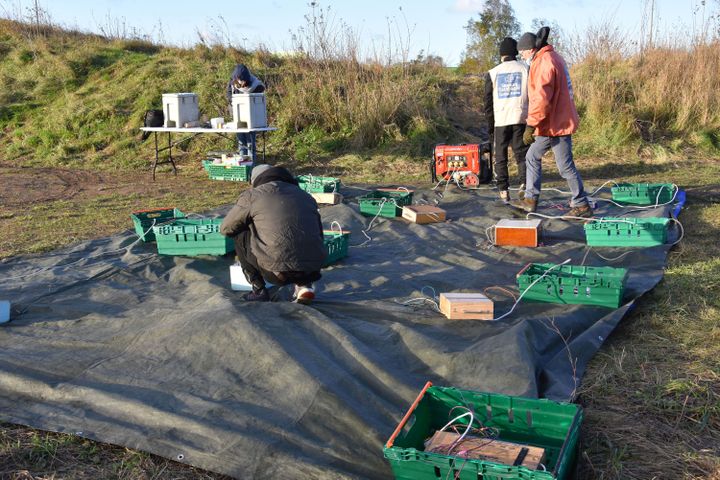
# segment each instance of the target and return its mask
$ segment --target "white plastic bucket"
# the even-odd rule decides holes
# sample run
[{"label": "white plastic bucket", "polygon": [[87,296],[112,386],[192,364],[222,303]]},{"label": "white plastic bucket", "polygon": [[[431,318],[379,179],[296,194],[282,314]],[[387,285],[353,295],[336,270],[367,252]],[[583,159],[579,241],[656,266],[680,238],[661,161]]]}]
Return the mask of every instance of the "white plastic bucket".
[{"label": "white plastic bucket", "polygon": [[223,117],[215,117],[217,118],[213,118],[210,120],[211,126],[213,129],[223,128],[225,122]]}]

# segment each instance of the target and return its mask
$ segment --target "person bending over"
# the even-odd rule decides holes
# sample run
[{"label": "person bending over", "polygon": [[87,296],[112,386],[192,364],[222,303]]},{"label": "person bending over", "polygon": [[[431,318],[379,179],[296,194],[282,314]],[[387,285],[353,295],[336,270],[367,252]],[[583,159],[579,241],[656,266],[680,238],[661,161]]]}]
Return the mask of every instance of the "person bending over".
[{"label": "person bending over", "polygon": [[[228,104],[231,108],[233,94],[262,93],[265,91],[265,86],[258,78],[254,76],[244,64],[237,64],[232,72],[231,77],[226,90],[226,96]],[[254,134],[244,132],[237,133],[238,147],[238,153],[241,155],[247,155],[252,152],[254,162],[255,148],[255,138]]]},{"label": "person bending over", "polygon": [[295,284],[294,302],[309,304],[315,297],[313,283],[321,278],[321,270],[327,255],[323,240],[323,229],[317,203],[311,196],[299,188],[295,177],[285,168],[263,164],[254,167],[251,174],[251,188],[241,193],[238,199],[221,224],[220,230],[223,235],[233,238],[237,258],[244,274],[253,289],[246,298],[251,301],[269,301],[266,282],[279,286]]}]

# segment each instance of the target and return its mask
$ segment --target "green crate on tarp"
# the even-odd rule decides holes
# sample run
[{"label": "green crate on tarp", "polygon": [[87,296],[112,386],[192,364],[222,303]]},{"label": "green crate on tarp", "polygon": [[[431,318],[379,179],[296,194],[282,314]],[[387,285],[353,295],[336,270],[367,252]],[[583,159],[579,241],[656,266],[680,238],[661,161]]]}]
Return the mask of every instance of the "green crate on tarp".
[{"label": "green crate on tarp", "polygon": [[346,230],[341,231],[335,230],[324,230],[324,244],[328,254],[324,266],[328,266],[339,261],[343,258],[347,257],[349,244],[350,232]]},{"label": "green crate on tarp", "polygon": [[333,177],[325,177],[309,175],[301,175],[296,178],[300,188],[309,193],[331,193],[339,191],[339,187],[340,179]]},{"label": "green crate on tarp", "polygon": [[201,255],[223,255],[234,250],[232,238],[223,236],[219,230],[223,218],[214,218],[212,219],[179,219],[165,225],[153,228],[155,235],[159,254],[168,255],[196,256]]},{"label": "green crate on tarp", "polygon": [[233,166],[229,165],[215,164],[210,160],[203,161],[203,166],[208,173],[209,178],[214,180],[231,181],[249,181],[252,171],[253,165],[247,165]]},{"label": "green crate on tarp", "polygon": [[160,208],[137,211],[131,213],[131,218],[133,222],[136,234],[145,242],[155,242],[155,235],[151,227],[171,220],[186,217],[181,211],[175,208]]},{"label": "green crate on tarp", "polygon": [[375,190],[359,198],[360,211],[362,215],[375,217],[377,215],[385,217],[396,217],[402,215],[402,207],[411,204],[413,192],[404,189],[396,190]]},{"label": "green crate on tarp", "polygon": [[676,185],[668,183],[622,183],[611,188],[612,198],[615,202],[636,205],[646,205],[665,204],[671,201],[675,194]]},{"label": "green crate on tarp", "polygon": [[648,217],[646,218],[604,218],[597,222],[586,223],[584,227],[587,244],[591,246],[632,247],[641,247],[662,245],[666,242],[670,218]]},{"label": "green crate on tarp", "polygon": [[553,269],[535,284],[525,294],[522,299],[564,304],[581,304],[594,305],[612,308],[618,308],[622,302],[628,270],[623,268],[605,267],[588,267],[582,266],[530,263],[517,274],[517,283],[520,292],[524,292],[534,281],[539,279],[548,270]]},{"label": "green crate on tarp", "polygon": [[[384,450],[384,457],[389,461],[396,480],[431,480],[457,478],[461,480],[563,480],[571,477],[577,457],[578,445],[583,415],[581,407],[574,404],[488,393],[476,392],[449,387],[435,387],[429,381],[386,444]],[[446,455],[424,451],[424,442],[449,421],[467,410],[454,408],[461,406],[470,408],[482,425],[497,429],[499,440],[545,448],[546,455],[544,464],[546,471],[529,469],[523,466],[510,466],[482,460]],[[467,424],[469,416],[457,422]]]}]

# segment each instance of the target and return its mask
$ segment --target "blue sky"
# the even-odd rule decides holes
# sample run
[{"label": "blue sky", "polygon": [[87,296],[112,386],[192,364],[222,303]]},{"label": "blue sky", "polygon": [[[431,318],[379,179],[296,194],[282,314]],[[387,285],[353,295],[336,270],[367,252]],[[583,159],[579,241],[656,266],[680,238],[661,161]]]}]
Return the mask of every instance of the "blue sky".
[{"label": "blue sky", "polygon": [[[103,26],[124,24],[146,33],[157,33],[158,20],[162,22],[165,41],[188,46],[198,40],[197,31],[208,32],[214,30],[213,24],[220,25],[220,15],[225,19],[228,33],[235,43],[249,47],[262,43],[277,51],[289,50],[292,46],[289,33],[304,24],[303,16],[311,11],[308,0],[263,0],[252,2],[169,0],[40,0],[41,5],[48,10],[55,22],[89,31],[97,31]],[[393,31],[399,27],[404,32],[407,25],[412,31],[410,47],[412,57],[421,50],[442,56],[449,65],[457,65],[466,44],[465,26],[470,18],[478,16],[484,0],[420,0],[412,1],[390,0],[319,0],[319,6],[329,8],[336,22],[343,21],[359,32],[364,45],[381,44],[387,41],[388,21]],[[611,18],[631,34],[639,34],[644,0],[619,1],[551,0],[510,0],[523,29],[528,29],[533,18],[540,17],[556,21],[566,32],[583,31],[589,23]],[[693,9],[701,4],[701,0],[656,0],[660,29],[666,31],[681,24],[689,26],[702,15],[700,10],[693,18]],[[0,0],[0,13],[28,7],[32,2],[28,0]],[[707,16],[719,0],[707,0]]]}]

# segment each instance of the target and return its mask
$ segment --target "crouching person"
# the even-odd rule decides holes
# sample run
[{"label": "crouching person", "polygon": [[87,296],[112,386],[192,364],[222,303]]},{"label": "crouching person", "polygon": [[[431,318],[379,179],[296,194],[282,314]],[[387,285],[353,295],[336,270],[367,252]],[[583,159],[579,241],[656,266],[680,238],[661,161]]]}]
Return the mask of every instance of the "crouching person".
[{"label": "crouching person", "polygon": [[298,187],[298,183],[287,169],[263,164],[254,167],[251,176],[251,188],[241,193],[236,203],[225,218],[220,228],[222,234],[233,238],[237,257],[247,280],[252,286],[252,292],[245,297],[251,301],[269,301],[266,281],[277,286],[295,284],[294,302],[308,304],[315,298],[313,283],[321,278],[320,270],[327,256],[323,240],[323,229],[316,201]]}]

